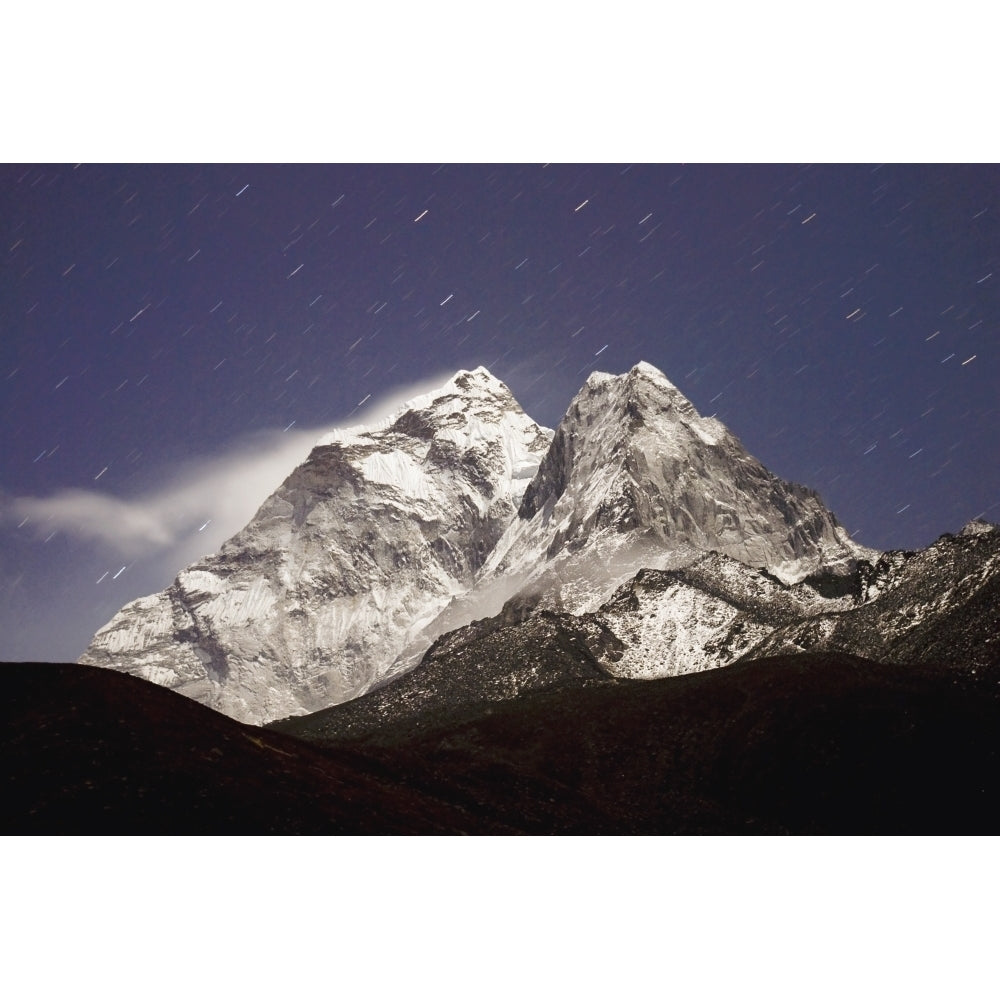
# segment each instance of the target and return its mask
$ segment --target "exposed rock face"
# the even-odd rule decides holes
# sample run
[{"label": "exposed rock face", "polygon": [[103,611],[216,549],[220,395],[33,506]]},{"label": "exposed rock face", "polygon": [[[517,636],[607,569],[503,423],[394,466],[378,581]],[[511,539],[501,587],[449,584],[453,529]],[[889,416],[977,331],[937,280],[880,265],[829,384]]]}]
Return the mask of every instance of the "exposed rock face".
[{"label": "exposed rock face", "polygon": [[824,598],[807,582],[787,585],[765,571],[755,570],[720,553],[710,553],[690,566],[677,570],[642,570],[595,613],[583,617],[595,619],[622,641],[621,651],[602,660],[602,666],[612,676],[647,680],[723,667],[742,657],[780,626],[825,612],[852,605],[851,597]]},{"label": "exposed rock face", "polygon": [[452,597],[465,591],[514,514],[552,435],[527,417],[505,386],[483,369],[459,373],[438,391],[413,400],[382,426],[338,431],[324,437],[246,527],[215,553],[183,571],[166,591],[128,604],[96,636],[80,662],[113,667],[170,687],[242,721],[261,723],[277,717],[303,713],[355,697],[390,674],[397,656]]},{"label": "exposed rock face", "polygon": [[287,724],[287,730],[320,741],[376,739],[381,730],[403,727],[413,733],[493,712],[493,706],[542,690],[574,699],[581,688],[697,673],[774,656],[808,654],[860,656],[886,664],[952,666],[957,681],[977,675],[988,685],[1000,681],[1000,527],[974,521],[957,536],[946,535],[924,551],[887,553],[874,564],[863,561],[850,577],[812,576],[792,585],[719,553],[709,553],[681,570],[641,570],[596,611],[577,615],[547,611],[515,598],[494,618],[478,621],[440,637],[415,669],[388,685],[351,702]]},{"label": "exposed rock face", "polygon": [[792,586],[714,553],[685,569],[665,572],[643,571],[621,589],[599,611],[590,616],[622,641],[622,652],[603,659],[602,666],[612,676],[640,678],[662,677],[725,666],[740,660],[810,652],[836,652],[902,664],[958,662],[967,671],[1000,669],[1000,528],[974,521],[957,536],[945,535],[924,551],[886,553],[874,563],[862,562],[851,578],[839,581],[838,594],[830,594],[830,578],[814,576]]},{"label": "exposed rock face", "polygon": [[492,615],[516,589],[537,593],[544,607],[576,613],[595,609],[621,584],[643,568],[670,569],[688,565],[709,551],[718,551],[752,567],[761,567],[788,584],[823,569],[848,575],[860,560],[877,558],[876,552],[855,544],[813,491],[773,476],[718,420],[700,417],[690,402],[655,368],[643,362],[622,376],[594,373],[571,404],[532,483],[527,488],[517,516],[490,555],[480,575],[475,596],[485,598],[495,590],[493,605],[482,605]]},{"label": "exposed rock face", "polygon": [[858,576],[857,606],[841,611],[830,610],[780,627],[752,649],[753,658],[806,651],[836,651],[858,654],[880,661],[902,663],[929,663],[958,662],[970,670],[1000,670],[1000,527],[981,521],[972,521],[957,535],[944,535],[928,548],[914,552],[887,552],[873,565],[863,565]]},{"label": "exposed rock face", "polygon": [[507,702],[538,691],[614,683],[598,659],[623,647],[621,642],[598,622],[570,615],[541,611],[520,622],[506,621],[503,616],[479,621],[441,636],[428,650],[417,667],[389,683],[358,698],[314,713],[304,719],[286,720],[276,726],[317,739],[364,739],[391,727],[416,733],[439,722],[475,718],[494,703]]},{"label": "exposed rock face", "polygon": [[[379,427],[347,429],[327,435],[243,529],[214,554],[183,571],[167,591],[131,603],[97,634],[81,661],[119,669],[168,686],[243,721],[263,722],[346,702],[414,667],[438,636],[499,612],[509,599],[507,625],[541,610],[574,615],[595,611],[639,571],[678,571],[714,552],[738,565],[729,575],[750,576],[761,567],[772,590],[820,571],[843,578],[877,554],[854,544],[812,490],[784,482],[766,470],[719,421],[703,418],[661,372],[643,362],[624,375],[592,374],[553,435],[528,419],[506,387],[483,369],[459,373],[438,391],[412,401]],[[713,627],[706,632],[707,592],[697,590],[697,610],[685,609],[687,590],[674,588],[672,620],[696,613],[703,624],[679,634],[678,643],[721,642],[717,631],[734,627],[734,616],[719,603]],[[719,664],[767,634],[749,626],[717,655],[687,657],[692,670]],[[621,675],[659,675],[625,643]],[[510,683],[535,686],[542,674]]]}]

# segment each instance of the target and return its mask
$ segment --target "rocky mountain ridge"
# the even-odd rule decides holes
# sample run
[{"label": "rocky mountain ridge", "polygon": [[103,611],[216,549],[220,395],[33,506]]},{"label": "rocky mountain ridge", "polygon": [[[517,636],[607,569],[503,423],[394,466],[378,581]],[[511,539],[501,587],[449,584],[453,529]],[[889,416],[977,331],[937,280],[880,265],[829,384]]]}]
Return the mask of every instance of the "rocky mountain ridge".
[{"label": "rocky mountain ridge", "polygon": [[456,596],[414,648],[407,667],[414,666],[434,638],[478,618],[498,614],[511,596],[549,610],[579,614],[595,610],[620,586],[642,569],[673,569],[688,566],[714,550],[791,583],[820,571],[834,577],[849,575],[861,561],[877,559],[878,553],[854,543],[813,490],[781,480],[759,463],[717,419],[700,417],[690,401],[655,367],[642,362],[620,376],[594,372],[569,407],[536,474],[525,491],[518,513],[493,549],[469,592]]},{"label": "rocky mountain ridge", "polygon": [[127,604],[97,635],[79,662],[118,669],[172,688],[245,723],[315,710],[354,697],[391,673],[396,658],[454,595],[465,591],[515,512],[526,487],[548,445],[550,433],[526,416],[505,386],[482,368],[457,374],[440,389],[412,400],[379,426],[343,429],[325,436],[242,530],[215,553],[183,571],[166,591]]},{"label": "rocky mountain ridge", "polygon": [[719,553],[709,553],[688,567],[671,570],[642,570],[597,610],[579,615],[549,611],[512,599],[501,614],[442,635],[415,669],[385,687],[352,701],[276,727],[314,741],[378,740],[381,730],[401,727],[417,732],[446,718],[452,725],[528,695],[544,691],[573,698],[582,688],[700,673],[764,658],[813,654],[862,657],[897,666],[954,663],[956,675],[1000,678],[1000,527],[975,520],[957,535],[946,535],[923,551],[886,553],[874,564],[863,561],[849,578],[817,574],[792,585]]},{"label": "rocky mountain ridge", "polygon": [[[458,373],[440,389],[411,401],[379,426],[338,430],[324,437],[246,527],[220,549],[179,574],[171,588],[127,605],[96,637],[80,661],[120,669],[179,691],[242,721],[261,723],[350,701],[410,671],[440,636],[507,609],[507,615],[600,615],[585,627],[621,629],[632,612],[627,605],[660,574],[677,573],[653,615],[664,627],[655,641],[649,628],[598,658],[606,675],[652,677],[719,666],[748,651],[773,630],[725,595],[729,576],[748,594],[755,586],[774,628],[843,607],[845,582],[879,555],[854,543],[814,492],[774,477],[717,420],[703,417],[659,370],[642,362],[623,375],[591,374],[553,435],[530,420],[504,385],[483,369]],[[804,583],[817,573],[828,582],[821,591]],[[633,587],[631,597],[613,604],[621,586]]]},{"label": "rocky mountain ridge", "polygon": [[924,550],[909,552],[894,551],[883,554],[874,565],[864,564],[858,574],[854,608],[840,610],[826,609],[807,618],[781,626],[756,645],[748,655],[755,657],[835,650],[864,656],[882,662],[908,663],[960,661],[969,671],[1000,669],[1000,526],[974,519],[956,535],[946,534]]},{"label": "rocky mountain ridge", "polygon": [[786,582],[793,582],[824,566],[848,565],[870,552],[854,544],[812,490],[780,480],[749,455],[735,436],[715,418],[702,418],[681,392],[650,364],[640,363],[623,376],[592,373],[556,430],[553,443],[521,503],[517,518],[488,561],[495,565],[511,561],[511,540],[523,523],[542,528],[547,558],[590,542],[593,534],[610,529],[621,533],[638,529],[670,550],[679,542],[701,551],[719,551],[752,566],[763,565]]}]

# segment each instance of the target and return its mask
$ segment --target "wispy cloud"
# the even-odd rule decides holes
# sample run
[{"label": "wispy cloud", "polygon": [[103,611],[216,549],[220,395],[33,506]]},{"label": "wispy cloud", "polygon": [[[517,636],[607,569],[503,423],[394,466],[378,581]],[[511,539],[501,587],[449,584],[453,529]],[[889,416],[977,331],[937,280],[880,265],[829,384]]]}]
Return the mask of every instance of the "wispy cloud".
[{"label": "wispy cloud", "polygon": [[[43,539],[56,532],[97,543],[105,551],[126,560],[142,556],[152,556],[179,548],[177,559],[191,559],[215,549],[249,521],[263,502],[308,454],[314,444],[332,427],[261,432],[239,439],[219,454],[200,456],[165,471],[159,486],[136,497],[124,498],[96,490],[66,489],[47,497],[9,497],[3,505],[4,521],[13,523]],[[409,385],[357,407],[341,425],[378,424],[400,408],[407,400],[441,386],[448,378],[444,376]]]},{"label": "wispy cloud", "polygon": [[47,497],[19,497],[9,501],[6,520],[16,519],[23,528],[45,537],[56,531],[94,542],[126,559],[167,549],[198,532],[206,543],[232,534],[252,517],[258,506],[305,457],[321,431],[306,430],[295,433],[269,432],[240,440],[225,454],[199,457],[167,472],[160,486],[136,497],[122,498],[100,491],[67,488]]},{"label": "wispy cloud", "polygon": [[145,499],[133,501],[121,500],[106,494],[78,489],[67,489],[45,498],[23,497],[14,499],[10,504],[9,518],[22,518],[21,526],[40,532],[65,531],[75,536],[108,543],[124,554],[129,554],[136,546],[160,548],[171,542],[170,518],[157,508],[157,504]]}]

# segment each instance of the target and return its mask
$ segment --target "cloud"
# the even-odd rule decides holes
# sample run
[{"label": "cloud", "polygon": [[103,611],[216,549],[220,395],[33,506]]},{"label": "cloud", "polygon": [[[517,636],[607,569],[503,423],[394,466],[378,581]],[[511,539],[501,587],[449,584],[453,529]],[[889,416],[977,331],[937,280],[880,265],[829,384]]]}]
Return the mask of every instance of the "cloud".
[{"label": "cloud", "polygon": [[124,501],[108,495],[79,489],[67,489],[46,498],[15,498],[10,505],[10,518],[25,518],[37,532],[60,530],[79,537],[109,543],[123,552],[128,552],[135,546],[153,546],[158,548],[170,543],[172,536],[167,521],[154,507],[141,501]]},{"label": "cloud", "polygon": [[382,423],[401,409],[409,401],[443,387],[456,372],[448,371],[398,388],[384,394],[373,400],[366,397],[345,420],[337,425],[337,429],[347,430],[359,425],[354,418],[363,426],[374,427]]},{"label": "cloud", "polygon": [[[215,549],[250,521],[260,506],[307,456],[315,443],[332,428],[261,432],[238,439],[222,452],[192,459],[167,471],[158,487],[134,498],[120,498],[104,492],[80,489],[64,489],[48,497],[18,497],[5,500],[3,517],[44,538],[56,530],[97,544],[109,553],[126,560],[177,549],[177,571],[193,559]],[[444,376],[403,387],[355,409],[346,422],[355,417],[368,426],[384,421],[408,400],[441,386],[448,378]]]},{"label": "cloud", "polygon": [[6,520],[15,519],[41,536],[60,530],[73,537],[96,542],[125,559],[152,554],[175,545],[199,532],[208,547],[232,534],[250,520],[261,503],[306,456],[321,431],[306,430],[295,433],[267,432],[237,441],[226,453],[200,457],[171,470],[160,487],[133,498],[119,498],[104,492],[68,488],[45,498],[21,497],[9,501]]}]

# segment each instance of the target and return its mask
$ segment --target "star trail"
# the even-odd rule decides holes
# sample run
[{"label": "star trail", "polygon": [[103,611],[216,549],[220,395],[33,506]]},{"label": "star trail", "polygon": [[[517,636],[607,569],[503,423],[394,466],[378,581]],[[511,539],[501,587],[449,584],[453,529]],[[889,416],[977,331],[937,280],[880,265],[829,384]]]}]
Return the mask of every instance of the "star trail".
[{"label": "star trail", "polygon": [[506,382],[529,415],[553,428],[590,371],[623,372],[642,359],[660,368],[705,415],[717,415],[774,473],[815,488],[857,541],[882,549],[921,547],[976,516],[999,520],[998,416],[1000,307],[1000,170],[990,165],[257,165],[7,165],[1,167],[0,399],[2,406],[3,659],[74,659],[100,625],[127,601],[165,586],[182,567],[236,530],[327,427],[369,421],[381,408],[460,369],[484,365]]}]

